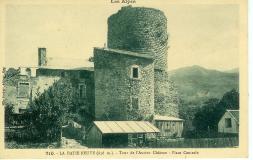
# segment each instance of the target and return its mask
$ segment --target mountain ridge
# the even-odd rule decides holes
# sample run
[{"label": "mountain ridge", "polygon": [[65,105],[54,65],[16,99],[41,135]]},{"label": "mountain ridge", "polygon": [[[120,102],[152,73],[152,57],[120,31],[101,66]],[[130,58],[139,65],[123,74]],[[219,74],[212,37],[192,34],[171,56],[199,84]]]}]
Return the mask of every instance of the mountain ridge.
[{"label": "mountain ridge", "polygon": [[215,72],[230,73],[235,73],[239,72],[239,68],[234,68],[226,70],[222,70],[212,69],[207,68],[197,65],[193,65],[191,66],[187,66],[171,70],[169,70],[169,72],[170,74],[181,71],[188,70],[193,70],[206,71]]},{"label": "mountain ridge", "polygon": [[239,88],[239,72],[231,72],[221,71],[213,69],[207,69],[203,67],[195,65],[194,66],[184,67],[170,71],[169,72],[170,78],[173,82],[174,80],[175,85],[177,88],[182,101],[188,105],[194,105],[199,106],[205,101],[211,98],[221,98],[223,94],[230,90],[234,88],[234,89],[238,90]]}]

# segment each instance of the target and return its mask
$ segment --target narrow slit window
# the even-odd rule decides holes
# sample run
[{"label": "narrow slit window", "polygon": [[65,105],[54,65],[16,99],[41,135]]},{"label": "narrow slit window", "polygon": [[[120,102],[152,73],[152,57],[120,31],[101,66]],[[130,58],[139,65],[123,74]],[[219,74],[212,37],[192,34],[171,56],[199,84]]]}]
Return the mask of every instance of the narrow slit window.
[{"label": "narrow slit window", "polygon": [[136,97],[132,97],[132,109],[137,110],[139,109],[139,99]]},{"label": "narrow slit window", "polygon": [[85,84],[81,83],[83,84],[79,84],[78,88],[79,90],[79,98],[85,98],[86,96],[86,88]]},{"label": "narrow slit window", "polygon": [[132,78],[137,78],[135,79],[139,78],[139,68],[137,67],[133,67],[132,70]]}]

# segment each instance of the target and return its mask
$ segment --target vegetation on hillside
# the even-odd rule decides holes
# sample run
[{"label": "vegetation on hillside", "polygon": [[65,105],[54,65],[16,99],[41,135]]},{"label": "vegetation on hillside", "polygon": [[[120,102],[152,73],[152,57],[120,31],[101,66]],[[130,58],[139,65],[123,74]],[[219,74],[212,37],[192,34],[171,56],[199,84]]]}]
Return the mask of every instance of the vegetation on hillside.
[{"label": "vegetation on hillside", "polygon": [[234,109],[238,110],[239,108],[239,94],[237,90],[233,89],[224,94],[220,99],[216,98],[211,98],[205,101],[202,105],[194,107],[188,107],[188,106],[184,104],[180,104],[180,116],[185,120],[184,123],[184,136],[193,138],[194,137],[208,137],[217,136],[218,127],[218,123],[220,119],[223,115],[227,109]]},{"label": "vegetation on hillside", "polygon": [[216,131],[217,131],[218,127],[218,123],[220,119],[223,115],[227,109],[234,109],[238,110],[239,108],[239,93],[234,89],[232,89],[232,90],[224,94],[222,98],[220,100],[216,99],[210,99],[207,101],[205,103],[201,108],[195,115],[194,119],[193,120],[193,124],[196,128],[196,130],[203,131],[208,131],[208,129],[210,129]]},{"label": "vegetation on hillside", "polygon": [[223,95],[225,93],[233,88],[237,90],[239,89],[239,73],[237,72],[230,73],[213,70],[206,69],[199,66],[194,66],[190,67],[187,67],[178,69],[170,72],[170,76],[171,80],[175,82],[175,85],[178,89],[181,99],[185,105],[192,107],[196,107],[200,106],[207,100],[211,98],[221,98]]},{"label": "vegetation on hillside", "polygon": [[239,73],[235,71],[230,73],[213,70],[206,69],[202,67],[198,66],[192,66],[190,67],[186,67],[175,70],[170,72],[170,79],[174,82],[180,96],[179,111],[179,116],[185,120],[184,127],[184,131],[192,131],[196,128],[193,124],[193,120],[197,112],[201,110],[202,107],[208,105],[212,106],[212,103],[215,103],[215,101],[219,101],[224,94],[232,89],[239,90]]}]

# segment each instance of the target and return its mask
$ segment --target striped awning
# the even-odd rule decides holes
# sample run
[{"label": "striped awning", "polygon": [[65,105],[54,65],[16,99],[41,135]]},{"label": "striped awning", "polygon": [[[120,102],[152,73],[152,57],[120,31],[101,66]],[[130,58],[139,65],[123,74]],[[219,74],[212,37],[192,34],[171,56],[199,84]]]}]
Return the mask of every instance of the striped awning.
[{"label": "striped awning", "polygon": [[128,134],[132,133],[158,133],[160,132],[158,128],[157,128],[149,122],[147,121],[94,121],[95,126],[104,134],[113,133],[124,133]]}]

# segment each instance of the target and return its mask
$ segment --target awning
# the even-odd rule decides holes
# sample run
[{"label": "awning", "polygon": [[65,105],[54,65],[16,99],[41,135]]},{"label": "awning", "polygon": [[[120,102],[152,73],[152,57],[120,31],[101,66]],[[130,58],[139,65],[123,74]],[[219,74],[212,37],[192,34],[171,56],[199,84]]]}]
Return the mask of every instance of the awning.
[{"label": "awning", "polygon": [[103,133],[101,134],[114,133],[123,133],[127,134],[140,133],[158,133],[160,132],[159,129],[150,123],[146,121],[94,121],[95,126]]}]

